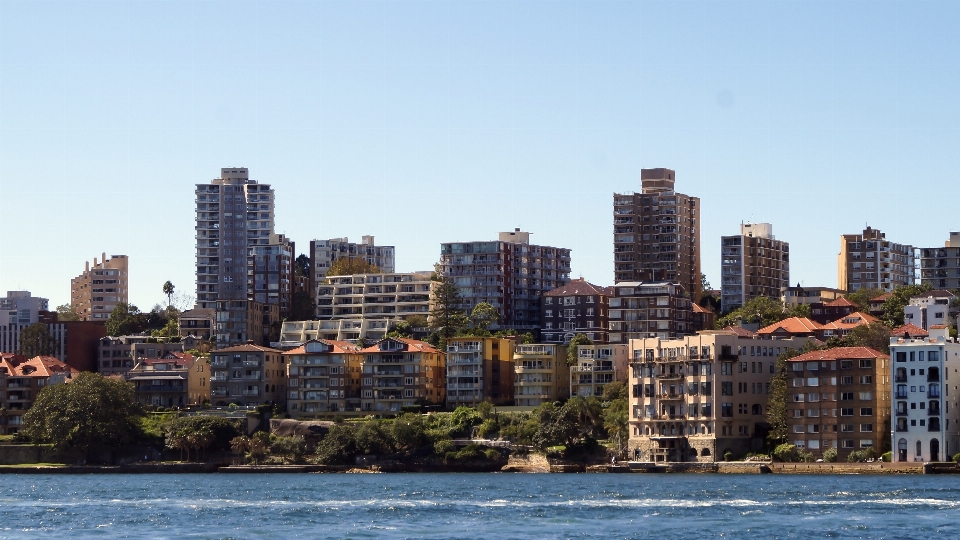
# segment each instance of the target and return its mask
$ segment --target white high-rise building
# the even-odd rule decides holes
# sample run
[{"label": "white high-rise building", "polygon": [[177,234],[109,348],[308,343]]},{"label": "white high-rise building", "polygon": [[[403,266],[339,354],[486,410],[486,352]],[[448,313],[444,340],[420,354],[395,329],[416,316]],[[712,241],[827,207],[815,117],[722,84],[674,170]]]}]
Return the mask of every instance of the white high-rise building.
[{"label": "white high-rise building", "polygon": [[774,238],[771,223],[745,223],[740,226],[740,235],[722,237],[721,304],[723,311],[728,312],[741,306],[751,299],[761,296],[779,298],[782,288],[789,286],[789,243]]},{"label": "white high-rise building", "polygon": [[218,345],[240,344],[260,336],[247,335],[248,291],[248,266],[252,264],[250,247],[269,244],[271,235],[274,231],[274,192],[269,185],[250,180],[247,168],[222,168],[220,178],[196,186],[197,307],[217,309],[217,327],[214,331]]},{"label": "white high-rise building", "polygon": [[914,461],[925,462],[948,460],[960,449],[960,438],[958,434],[960,411],[957,392],[950,395],[947,386],[949,382],[949,372],[955,372],[960,363],[960,343],[948,336],[948,329],[942,325],[930,330],[928,338],[890,337],[890,352],[892,371],[892,422],[892,462]]}]

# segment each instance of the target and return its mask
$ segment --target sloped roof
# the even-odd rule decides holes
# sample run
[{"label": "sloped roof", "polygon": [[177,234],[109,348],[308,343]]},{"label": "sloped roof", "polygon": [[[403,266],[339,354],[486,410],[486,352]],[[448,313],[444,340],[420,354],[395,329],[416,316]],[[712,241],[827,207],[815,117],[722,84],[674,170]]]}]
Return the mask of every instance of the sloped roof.
[{"label": "sloped roof", "polygon": [[712,314],[713,312],[699,305],[699,304],[694,303],[692,304],[693,312],[698,313],[708,313]]},{"label": "sloped roof", "polygon": [[379,349],[379,343],[388,340],[393,340],[404,344],[403,351],[412,352],[439,353],[440,351],[428,343],[422,341],[409,338],[390,337],[382,339],[375,344],[360,351],[362,353],[377,353],[384,352]]},{"label": "sloped roof", "polygon": [[946,325],[939,324],[937,325],[932,325],[931,324],[930,329],[946,329],[949,327]]},{"label": "sloped roof", "polygon": [[723,329],[723,331],[730,332],[740,337],[751,338],[755,337],[756,333],[746,329],[739,326],[729,326]]},{"label": "sloped roof", "polygon": [[864,324],[872,324],[879,321],[876,317],[863,312],[858,311],[844,316],[836,320],[821,326],[824,329],[851,329]]},{"label": "sloped roof", "polygon": [[49,377],[56,374],[66,374],[71,377],[79,375],[80,371],[50,356],[37,356],[13,366],[14,368],[10,376]]},{"label": "sloped roof", "polygon": [[868,347],[837,347],[829,349],[811,351],[790,359],[787,362],[793,362],[821,360],[856,359],[879,358],[888,358],[888,355]]},{"label": "sloped roof", "polygon": [[810,319],[803,317],[791,317],[770,325],[759,330],[757,333],[761,335],[770,334],[780,331],[792,334],[807,334],[812,333],[823,328],[820,324]]},{"label": "sloped roof", "polygon": [[825,307],[856,307],[856,304],[855,304],[844,297],[841,297],[824,304]]},{"label": "sloped roof", "polygon": [[233,352],[258,352],[281,353],[281,351],[276,349],[250,344],[241,345],[220,349],[212,351],[212,353]]},{"label": "sloped roof", "polygon": [[892,336],[900,336],[907,334],[913,337],[929,337],[929,333],[921,327],[908,323],[890,331]]},{"label": "sloped roof", "polygon": [[916,295],[912,296],[911,299],[918,298],[951,298],[955,296],[953,293],[947,290],[932,290]]},{"label": "sloped roof", "polygon": [[882,303],[887,301],[892,295],[891,293],[884,293],[868,301],[872,304],[875,303]]},{"label": "sloped roof", "polygon": [[326,339],[314,339],[306,342],[302,345],[296,348],[283,352],[282,355],[293,355],[316,354],[318,353],[306,353],[306,344],[312,342],[317,342],[324,343],[331,346],[333,349],[330,353],[343,353],[358,352],[362,349],[352,342]]},{"label": "sloped roof", "polygon": [[582,277],[571,281],[567,284],[561,287],[545,292],[543,296],[560,296],[583,295],[595,295],[614,296],[615,292],[614,287],[604,287],[595,285],[585,281]]}]

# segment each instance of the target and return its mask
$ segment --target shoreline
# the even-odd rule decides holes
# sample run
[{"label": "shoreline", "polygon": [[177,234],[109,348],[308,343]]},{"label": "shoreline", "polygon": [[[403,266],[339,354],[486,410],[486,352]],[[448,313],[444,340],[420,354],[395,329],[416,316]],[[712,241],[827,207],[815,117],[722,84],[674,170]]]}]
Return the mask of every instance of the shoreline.
[{"label": "shoreline", "polygon": [[[498,473],[517,473],[668,474],[795,474],[843,475],[940,474],[960,474],[960,466],[951,462],[921,463],[789,463],[755,462],[679,463],[628,462],[611,465],[593,465],[575,464],[553,465],[548,469],[528,469],[506,466]],[[0,466],[0,474],[180,474],[203,473],[245,474],[343,473],[394,473],[398,474],[426,472],[417,468],[392,467],[385,469],[375,466],[279,465],[226,465],[218,463],[157,463],[110,466],[86,465],[38,465]],[[435,472],[448,473],[477,471],[456,471],[448,470]]]}]

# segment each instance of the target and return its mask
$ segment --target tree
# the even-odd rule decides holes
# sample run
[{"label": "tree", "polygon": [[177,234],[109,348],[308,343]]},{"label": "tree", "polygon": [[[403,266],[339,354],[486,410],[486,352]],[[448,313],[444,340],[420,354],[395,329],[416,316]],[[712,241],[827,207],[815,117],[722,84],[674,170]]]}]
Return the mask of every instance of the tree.
[{"label": "tree", "polygon": [[315,453],[316,458],[321,464],[336,465],[353,465],[357,451],[354,429],[348,426],[336,424],[330,427],[329,431],[317,445]]},{"label": "tree", "polygon": [[135,398],[134,385],[118,379],[106,378],[94,373],[84,372],[68,383],[44,387],[31,407],[24,416],[21,433],[34,443],[51,443],[59,450],[73,450],[85,453],[88,459],[97,451],[120,448],[136,441],[141,432],[138,420],[143,413]]},{"label": "tree", "polygon": [[889,354],[889,346],[892,329],[881,321],[869,324],[861,325],[854,328],[843,338],[842,343],[845,346],[858,346],[869,347],[885,354]]},{"label": "tree", "polygon": [[471,313],[470,318],[474,329],[485,331],[489,331],[489,327],[500,322],[501,316],[498,310],[493,306],[486,302],[479,302],[474,308]]},{"label": "tree", "polygon": [[883,303],[883,314],[881,318],[889,325],[894,328],[904,325],[904,307],[908,305],[911,298],[933,289],[929,284],[923,283],[924,284],[907,285],[896,287],[889,298]]},{"label": "tree", "polygon": [[140,312],[138,308],[134,305],[125,303],[118,303],[111,313],[106,323],[106,329],[109,336],[119,336],[142,332],[148,327],[148,317]]},{"label": "tree", "polygon": [[355,443],[358,453],[366,455],[374,455],[379,456],[388,455],[393,453],[393,439],[389,430],[384,427],[384,423],[380,420],[374,419],[362,423],[355,433]]},{"label": "tree", "polygon": [[47,325],[41,322],[37,322],[28,326],[21,331],[19,339],[19,348],[17,353],[30,358],[37,356],[55,356],[59,349],[59,341],[50,333]]},{"label": "tree", "polygon": [[864,288],[850,293],[846,295],[846,299],[855,304],[859,311],[868,312],[870,307],[870,300],[882,295],[884,291],[874,288]]},{"label": "tree", "polygon": [[627,400],[628,396],[628,388],[626,382],[622,381],[615,381],[607,384],[603,387],[603,389],[601,400],[605,402],[612,402],[616,400]]},{"label": "tree", "polygon": [[335,260],[330,266],[325,275],[329,277],[345,275],[362,274],[382,273],[379,267],[360,258],[348,257]]},{"label": "tree", "polygon": [[574,365],[577,363],[578,355],[578,347],[581,345],[592,345],[593,343],[586,335],[581,333],[574,336],[570,341],[568,347],[568,354],[567,361],[568,365]]},{"label": "tree", "polygon": [[168,296],[168,306],[172,306],[172,295],[174,294],[175,288],[171,281],[168,280],[163,284],[162,289],[164,294]]},{"label": "tree", "polygon": [[81,319],[72,306],[68,304],[57,306],[56,310],[57,314],[57,320],[66,322],[67,321],[78,321]]},{"label": "tree", "polygon": [[396,418],[392,424],[391,429],[392,438],[397,451],[411,453],[415,452],[420,448],[431,443],[426,433],[427,427],[424,416],[412,413],[404,413]]},{"label": "tree", "polygon": [[701,292],[704,293],[713,289],[705,274],[701,272],[700,274]]},{"label": "tree", "polygon": [[757,297],[748,301],[740,307],[719,318],[716,324],[716,329],[722,329],[731,326],[737,326],[740,322],[751,323],[759,323],[761,328],[780,321],[787,318],[796,316],[800,317],[809,316],[809,307],[786,309],[780,300],[768,297]]},{"label": "tree", "polygon": [[309,277],[311,272],[310,265],[310,258],[304,254],[299,254],[295,260],[294,264],[294,268],[295,274],[301,277]]},{"label": "tree", "polygon": [[768,440],[773,445],[781,444],[787,441],[789,425],[788,392],[787,381],[787,363],[789,359],[819,348],[814,341],[807,341],[799,351],[789,347],[781,353],[775,361],[775,373],[771,380],[767,399],[766,418],[771,427],[768,433]]},{"label": "tree", "polygon": [[603,412],[603,424],[604,428],[607,432],[609,439],[618,443],[618,451],[626,443],[629,437],[628,404],[626,398],[613,400]]},{"label": "tree", "polygon": [[459,289],[451,278],[443,277],[434,289],[432,299],[433,308],[430,313],[430,328],[438,332],[444,347],[446,340],[459,334],[467,325],[469,321],[460,308],[461,299]]},{"label": "tree", "polygon": [[386,337],[391,337],[408,338],[413,336],[413,329],[409,322],[402,320],[395,322],[391,331],[386,334]]}]

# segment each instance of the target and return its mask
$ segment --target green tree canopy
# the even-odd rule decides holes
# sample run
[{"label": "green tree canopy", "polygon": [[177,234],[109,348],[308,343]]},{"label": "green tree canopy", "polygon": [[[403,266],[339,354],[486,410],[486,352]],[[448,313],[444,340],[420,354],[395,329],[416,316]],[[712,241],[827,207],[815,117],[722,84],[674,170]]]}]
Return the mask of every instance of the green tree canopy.
[{"label": "green tree canopy", "polygon": [[892,328],[883,322],[879,321],[874,323],[861,325],[854,328],[841,340],[841,345],[846,346],[858,346],[869,347],[889,355],[889,345]]},{"label": "green tree canopy", "polygon": [[474,328],[479,330],[488,331],[491,325],[499,323],[501,318],[499,311],[493,306],[486,302],[479,302],[474,308],[471,313],[470,318]]},{"label": "green tree canopy", "polygon": [[295,291],[292,296],[289,319],[293,321],[311,320],[316,318],[315,304],[307,291]]},{"label": "green tree canopy", "polygon": [[883,312],[882,318],[885,323],[894,328],[904,325],[904,307],[908,305],[911,298],[933,289],[929,284],[916,284],[896,287],[889,298],[883,304]]},{"label": "green tree canopy", "polygon": [[869,312],[870,304],[870,300],[871,300],[885,293],[881,290],[874,288],[864,288],[850,293],[846,295],[846,299],[853,303],[857,306],[858,311]]},{"label": "green tree canopy", "polygon": [[459,289],[450,277],[443,277],[433,291],[432,300],[433,308],[430,313],[430,328],[438,333],[442,341],[441,346],[445,346],[446,340],[459,334],[467,327],[469,320],[460,308],[461,300]]},{"label": "green tree canopy", "polygon": [[766,418],[771,427],[768,433],[768,440],[774,445],[785,443],[788,437],[789,421],[787,376],[787,363],[789,359],[818,348],[814,341],[807,341],[799,351],[789,347],[781,353],[775,361],[775,375],[771,377],[770,388],[767,398]]},{"label": "green tree canopy", "polygon": [[64,304],[56,307],[57,317],[58,321],[78,321],[81,319],[72,306],[68,304]]},{"label": "green tree canopy", "polygon": [[106,322],[106,328],[108,335],[113,336],[127,335],[142,332],[148,327],[148,318],[135,305],[124,303],[118,303],[114,308]]},{"label": "green tree canopy", "polygon": [[577,363],[578,353],[578,347],[581,345],[592,345],[593,343],[586,335],[581,333],[582,334],[576,334],[570,341],[568,347],[568,354],[567,361],[568,365],[573,365]]},{"label": "green tree canopy", "polygon": [[135,442],[141,434],[138,419],[143,413],[141,407],[137,404],[133,385],[119,379],[105,378],[96,373],[83,372],[70,382],[45,387],[39,394],[33,405],[24,416],[21,433],[34,443],[52,443],[56,449],[84,452],[89,459],[93,452],[118,448]]},{"label": "green tree canopy", "polygon": [[345,275],[362,274],[381,273],[379,267],[360,258],[350,257],[346,257],[335,260],[331,265],[326,273],[328,277]]},{"label": "green tree canopy", "polygon": [[295,274],[301,277],[309,277],[311,272],[310,267],[310,258],[304,254],[299,254],[295,260],[294,264],[294,268]]},{"label": "green tree canopy", "polygon": [[37,322],[28,326],[21,331],[19,339],[19,348],[16,352],[29,358],[37,356],[55,356],[59,349],[59,342],[49,331],[48,327],[45,323]]},{"label": "green tree canopy", "polygon": [[799,306],[787,309],[780,300],[768,297],[757,297],[748,301],[740,307],[719,318],[716,324],[717,330],[731,326],[736,326],[741,321],[745,323],[760,323],[761,328],[790,317],[808,317],[810,313],[809,306]]}]

